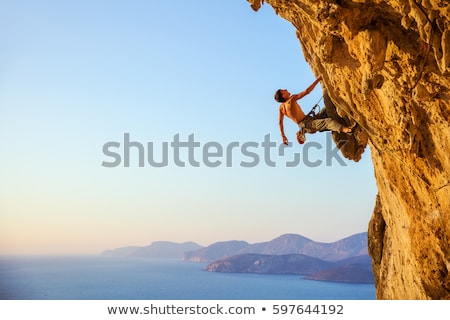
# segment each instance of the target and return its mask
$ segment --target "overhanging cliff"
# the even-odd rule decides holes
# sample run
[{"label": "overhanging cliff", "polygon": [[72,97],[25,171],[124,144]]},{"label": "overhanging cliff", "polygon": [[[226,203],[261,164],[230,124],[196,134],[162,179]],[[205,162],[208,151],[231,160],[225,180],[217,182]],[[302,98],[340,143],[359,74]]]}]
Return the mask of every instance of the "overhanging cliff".
[{"label": "overhanging cliff", "polygon": [[[323,76],[322,85],[326,93],[325,104],[350,125],[356,122],[356,132],[349,143],[341,143],[346,136],[333,135],[346,158],[359,161],[367,142],[371,150],[378,190],[377,202],[369,227],[368,245],[372,258],[378,299],[450,299],[450,42],[450,2],[446,0],[321,0],[267,0],[278,15],[294,24],[306,60],[315,74]],[[254,10],[258,11],[264,0],[248,0]]]}]

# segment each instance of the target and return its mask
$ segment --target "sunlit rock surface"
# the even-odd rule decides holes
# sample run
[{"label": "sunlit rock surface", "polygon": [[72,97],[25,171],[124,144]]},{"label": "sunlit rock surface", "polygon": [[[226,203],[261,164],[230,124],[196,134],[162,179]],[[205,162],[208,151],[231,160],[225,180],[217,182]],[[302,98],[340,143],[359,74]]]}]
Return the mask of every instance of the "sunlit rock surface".
[{"label": "sunlit rock surface", "polygon": [[[370,147],[378,189],[377,203],[369,227],[368,243],[373,265],[378,299],[450,299],[450,127],[450,2],[446,0],[352,0],[267,0],[277,13],[295,26],[305,58],[315,75],[323,77],[322,86],[325,92],[327,109],[332,111],[349,125],[355,124],[354,136],[334,134],[334,138],[347,158],[357,161],[362,157],[367,143]],[[254,10],[258,10],[264,0],[248,0]]]}]

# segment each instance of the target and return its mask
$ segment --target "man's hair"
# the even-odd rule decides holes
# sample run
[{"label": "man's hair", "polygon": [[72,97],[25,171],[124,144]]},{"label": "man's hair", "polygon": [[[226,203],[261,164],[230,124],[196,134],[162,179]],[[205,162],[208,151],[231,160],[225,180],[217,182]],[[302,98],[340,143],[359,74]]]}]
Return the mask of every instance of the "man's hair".
[{"label": "man's hair", "polygon": [[286,102],[286,101],[282,95],[282,89],[278,89],[275,93],[274,98],[276,101],[281,103]]}]

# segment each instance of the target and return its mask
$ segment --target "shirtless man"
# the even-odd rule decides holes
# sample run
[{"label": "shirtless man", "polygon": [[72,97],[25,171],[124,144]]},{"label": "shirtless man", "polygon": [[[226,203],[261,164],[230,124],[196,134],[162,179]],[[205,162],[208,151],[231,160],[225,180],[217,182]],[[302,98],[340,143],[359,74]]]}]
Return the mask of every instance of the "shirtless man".
[{"label": "shirtless man", "polygon": [[351,127],[346,127],[334,120],[325,116],[325,118],[313,119],[307,117],[301,108],[297,101],[313,91],[313,90],[322,78],[318,77],[306,90],[297,94],[291,95],[288,90],[282,89],[277,90],[274,97],[276,101],[281,103],[279,110],[279,125],[283,141],[284,144],[288,145],[288,140],[284,132],[284,124],[283,126],[284,116],[286,116],[308,132],[313,133],[317,131],[334,131],[346,133],[351,133],[352,131]]}]

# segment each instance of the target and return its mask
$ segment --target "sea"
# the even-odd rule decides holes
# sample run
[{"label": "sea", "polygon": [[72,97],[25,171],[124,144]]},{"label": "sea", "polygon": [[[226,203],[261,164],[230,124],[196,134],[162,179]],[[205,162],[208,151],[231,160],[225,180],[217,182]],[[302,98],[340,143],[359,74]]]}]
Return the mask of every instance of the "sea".
[{"label": "sea", "polygon": [[307,280],[297,275],[239,274],[241,273],[219,273],[204,271],[205,263],[194,263],[177,260],[140,259],[99,256],[28,256],[0,257],[0,300],[7,300],[375,300],[375,289],[373,284],[342,283]]}]

